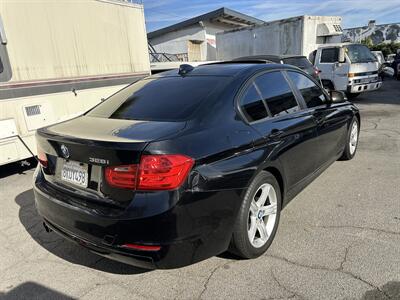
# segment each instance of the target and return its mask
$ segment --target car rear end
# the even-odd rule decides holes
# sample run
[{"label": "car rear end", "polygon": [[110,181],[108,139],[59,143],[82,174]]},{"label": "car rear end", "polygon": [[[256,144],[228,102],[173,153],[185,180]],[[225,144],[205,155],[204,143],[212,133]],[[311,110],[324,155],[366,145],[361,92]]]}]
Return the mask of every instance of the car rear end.
[{"label": "car rear end", "polygon": [[[152,80],[121,91],[104,102],[84,116],[36,131],[39,164],[34,177],[34,192],[37,211],[43,218],[46,229],[51,230],[103,256],[145,268],[167,268],[183,266],[205,258],[221,250],[225,246],[217,242],[220,238],[204,230],[205,226],[196,226],[196,213],[191,207],[212,207],[216,193],[193,194],[189,185],[190,174],[196,164],[196,159],[184,151],[167,154],[165,149],[151,152],[146,150],[149,145],[158,141],[172,139],[186,130],[189,115],[199,107],[209,92],[217,90],[221,81],[214,78],[198,79],[185,79],[185,86],[181,87],[183,78]],[[188,91],[196,91],[196,87],[201,89],[187,101]],[[185,102],[171,100],[185,96]],[[206,240],[212,240],[207,245]]]}]

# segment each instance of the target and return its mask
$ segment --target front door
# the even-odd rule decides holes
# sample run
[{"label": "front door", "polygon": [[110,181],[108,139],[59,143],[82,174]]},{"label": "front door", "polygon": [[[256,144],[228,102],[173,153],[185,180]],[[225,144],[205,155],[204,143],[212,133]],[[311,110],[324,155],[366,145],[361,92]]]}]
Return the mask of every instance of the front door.
[{"label": "front door", "polygon": [[348,79],[348,63],[339,63],[339,47],[328,47],[326,48],[322,48],[318,57],[317,56],[318,67],[321,71],[320,76],[322,80],[326,82],[329,81],[334,85],[329,87],[332,89],[345,91],[347,89]]},{"label": "front door", "polygon": [[349,117],[346,112],[346,110],[342,110],[340,104],[331,104],[328,97],[323,91],[314,81],[300,72],[292,71],[288,71],[287,73],[290,79],[296,87],[307,107],[307,109],[313,117],[317,125],[317,142],[312,152],[312,156],[314,157],[316,168],[320,168],[327,163],[335,160],[342,150],[345,142],[347,131],[347,125]]},{"label": "front door", "polygon": [[201,53],[201,41],[189,40],[188,43],[188,60],[191,61],[200,61],[202,60]]}]

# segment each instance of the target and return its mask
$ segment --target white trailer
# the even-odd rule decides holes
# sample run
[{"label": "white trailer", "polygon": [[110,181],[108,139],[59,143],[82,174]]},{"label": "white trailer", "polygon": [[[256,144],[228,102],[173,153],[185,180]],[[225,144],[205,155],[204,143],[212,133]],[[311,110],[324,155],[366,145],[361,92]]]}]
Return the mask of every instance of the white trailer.
[{"label": "white trailer", "polygon": [[259,25],[236,29],[216,34],[217,59],[222,60],[230,60],[236,58],[245,56],[269,54],[274,55],[303,55],[307,56],[321,44],[334,43],[340,42],[342,33],[341,22],[341,17],[335,16],[300,16],[291,18],[269,22]]},{"label": "white trailer", "polygon": [[226,60],[255,55],[305,55],[321,71],[320,76],[325,88],[343,91],[350,97],[354,97],[363,92],[379,89],[382,84],[378,75],[378,63],[368,48],[360,44],[340,43],[342,34],[341,17],[333,16],[302,16],[270,22],[260,25],[222,32],[216,34],[217,59]]},{"label": "white trailer", "polygon": [[48,0],[46,1],[0,1],[0,165],[28,158],[32,155],[24,145],[22,140],[35,154],[36,150],[34,135],[36,129],[74,117],[81,114],[126,85],[150,74],[150,66],[147,45],[143,6],[125,1],[108,0],[67,1]]}]

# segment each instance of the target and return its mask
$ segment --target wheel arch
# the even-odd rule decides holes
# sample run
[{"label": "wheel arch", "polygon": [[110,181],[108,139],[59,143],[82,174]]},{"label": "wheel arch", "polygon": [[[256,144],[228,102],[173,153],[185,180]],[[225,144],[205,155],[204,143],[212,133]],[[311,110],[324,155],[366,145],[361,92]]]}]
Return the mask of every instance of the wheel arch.
[{"label": "wheel arch", "polygon": [[278,182],[281,193],[281,201],[282,207],[283,207],[285,195],[285,184],[281,172],[278,168],[270,166],[267,167],[263,169],[263,170],[268,172],[272,174]]}]

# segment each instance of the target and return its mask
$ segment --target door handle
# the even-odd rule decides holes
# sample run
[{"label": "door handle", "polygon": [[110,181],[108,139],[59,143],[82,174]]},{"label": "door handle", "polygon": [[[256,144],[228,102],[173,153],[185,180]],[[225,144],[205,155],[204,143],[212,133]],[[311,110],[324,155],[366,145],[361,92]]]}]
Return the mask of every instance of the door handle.
[{"label": "door handle", "polygon": [[275,139],[281,137],[284,133],[284,131],[276,129],[272,129],[270,135],[269,133],[268,138],[273,139]]}]

